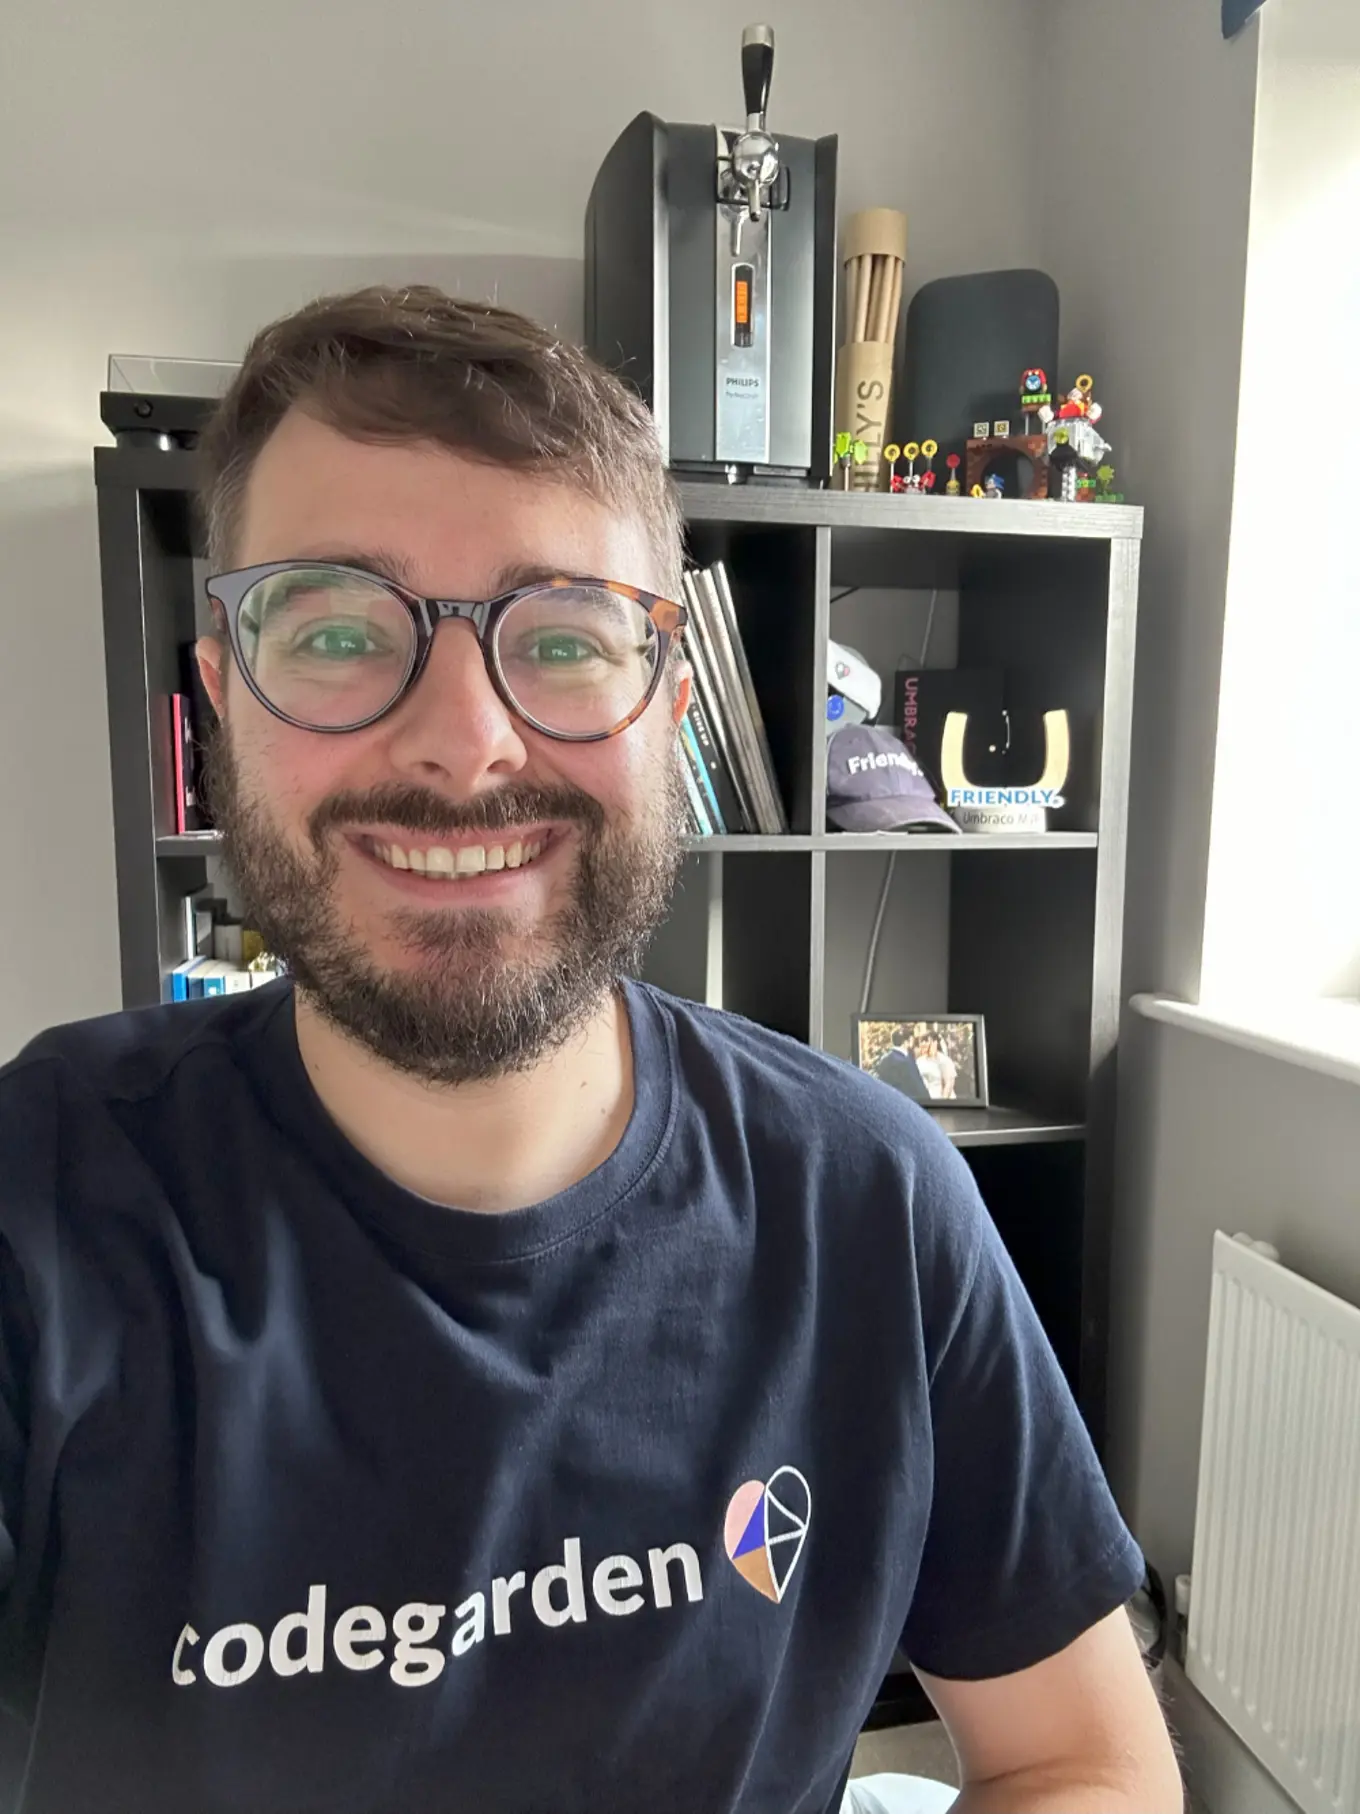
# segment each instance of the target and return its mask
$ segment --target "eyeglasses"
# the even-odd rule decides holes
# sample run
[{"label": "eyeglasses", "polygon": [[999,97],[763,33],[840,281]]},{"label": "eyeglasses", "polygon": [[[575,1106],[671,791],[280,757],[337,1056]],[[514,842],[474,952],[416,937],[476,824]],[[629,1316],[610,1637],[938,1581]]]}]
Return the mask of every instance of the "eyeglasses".
[{"label": "eyeglasses", "polygon": [[617,735],[638,719],[657,691],[670,645],[687,622],[684,606],[620,582],[571,577],[551,578],[481,602],[424,598],[362,569],[333,564],[277,562],[212,576],[204,586],[251,693],[275,716],[299,728],[332,733],[363,729],[389,713],[420,679],[439,623],[448,617],[469,622],[475,630],[492,683],[509,710],[544,735],[567,741],[598,741]]}]

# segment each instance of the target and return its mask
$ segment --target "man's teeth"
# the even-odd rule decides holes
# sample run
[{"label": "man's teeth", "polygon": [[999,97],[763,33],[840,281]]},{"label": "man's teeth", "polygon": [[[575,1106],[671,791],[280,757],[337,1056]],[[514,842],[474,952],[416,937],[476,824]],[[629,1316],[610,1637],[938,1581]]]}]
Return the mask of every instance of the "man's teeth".
[{"label": "man's teeth", "polygon": [[463,846],[453,851],[445,847],[409,848],[375,841],[370,847],[378,858],[395,869],[412,871],[434,877],[454,879],[508,868],[515,869],[529,863],[541,853],[547,840],[541,837],[526,841],[516,840],[507,845]]}]

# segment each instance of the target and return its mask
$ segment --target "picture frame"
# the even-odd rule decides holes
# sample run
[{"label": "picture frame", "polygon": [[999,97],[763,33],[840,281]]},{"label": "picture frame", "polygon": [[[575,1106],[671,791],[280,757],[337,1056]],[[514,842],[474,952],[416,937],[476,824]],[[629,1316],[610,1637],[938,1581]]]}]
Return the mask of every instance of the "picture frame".
[{"label": "picture frame", "polygon": [[984,1018],[983,1014],[881,1014],[854,1016],[852,1027],[852,1052],[856,1066],[930,1110],[985,1108],[990,1105]]}]

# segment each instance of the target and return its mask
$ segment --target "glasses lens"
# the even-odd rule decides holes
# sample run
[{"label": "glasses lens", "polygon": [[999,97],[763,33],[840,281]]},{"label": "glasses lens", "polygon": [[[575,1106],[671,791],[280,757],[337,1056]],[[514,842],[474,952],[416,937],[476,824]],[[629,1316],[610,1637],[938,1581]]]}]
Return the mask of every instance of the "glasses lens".
[{"label": "glasses lens", "polygon": [[238,621],[241,654],[251,678],[269,703],[286,716],[310,727],[335,729],[359,724],[380,712],[395,699],[411,670],[417,639],[410,615],[400,600],[377,581],[330,567],[297,567],[270,576],[254,584],[243,598]]},{"label": "glasses lens", "polygon": [[619,727],[649,695],[660,657],[660,640],[644,606],[623,592],[606,587],[564,586],[540,589],[516,601],[497,622],[495,653],[502,679],[519,709],[546,730],[571,735],[599,734]]}]

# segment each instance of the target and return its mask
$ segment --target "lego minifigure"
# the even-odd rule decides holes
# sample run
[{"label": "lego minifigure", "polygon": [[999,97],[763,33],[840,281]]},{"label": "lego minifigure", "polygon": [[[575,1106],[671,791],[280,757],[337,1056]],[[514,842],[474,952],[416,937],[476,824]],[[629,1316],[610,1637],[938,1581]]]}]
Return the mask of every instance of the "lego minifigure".
[{"label": "lego minifigure", "polygon": [[841,489],[850,490],[850,464],[862,465],[868,458],[868,446],[864,440],[855,438],[845,431],[836,433],[834,441],[834,453],[841,475]]},{"label": "lego minifigure", "polygon": [[1093,397],[1094,379],[1089,375],[1081,375],[1057,412],[1049,405],[1041,406],[1038,415],[1045,428],[1050,466],[1057,471],[1059,478],[1058,496],[1067,503],[1089,498],[1094,494],[1091,485],[1082,480],[1099,466],[1113,449],[1095,427],[1103,415],[1103,408]]},{"label": "lego minifigure", "polygon": [[[1092,398],[1094,379],[1089,375],[1081,375],[1056,412],[1056,419],[1063,421],[1085,420],[1095,425],[1103,414],[1102,406]],[[1047,426],[1055,416],[1049,405],[1039,409],[1040,420]]]},{"label": "lego minifigure", "polygon": [[1032,368],[1023,374],[1020,387],[1020,406],[1024,421],[1024,432],[1027,437],[1032,432],[1030,417],[1046,406],[1051,406],[1052,401],[1047,374],[1040,368]]}]

